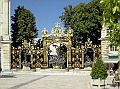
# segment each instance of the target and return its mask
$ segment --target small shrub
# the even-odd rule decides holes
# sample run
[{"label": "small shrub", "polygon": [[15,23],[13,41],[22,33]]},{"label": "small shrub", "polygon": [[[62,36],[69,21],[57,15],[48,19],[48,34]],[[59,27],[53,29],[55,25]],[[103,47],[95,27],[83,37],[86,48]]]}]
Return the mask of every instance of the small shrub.
[{"label": "small shrub", "polygon": [[94,65],[91,72],[90,77],[91,75],[92,79],[99,79],[100,77],[100,80],[105,79],[106,79],[108,75],[107,70],[101,58],[98,58],[94,64]]}]

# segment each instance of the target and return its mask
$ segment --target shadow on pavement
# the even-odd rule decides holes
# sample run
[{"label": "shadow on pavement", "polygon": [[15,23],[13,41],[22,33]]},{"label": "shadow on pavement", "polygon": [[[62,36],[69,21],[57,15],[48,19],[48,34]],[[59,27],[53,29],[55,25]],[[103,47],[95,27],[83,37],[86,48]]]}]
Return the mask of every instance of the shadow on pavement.
[{"label": "shadow on pavement", "polygon": [[45,76],[40,77],[29,81],[24,83],[18,84],[20,85],[15,85],[15,86],[8,88],[11,89],[17,89],[23,86],[36,81],[40,79],[42,79],[48,76],[49,75],[45,75]]},{"label": "shadow on pavement", "polygon": [[16,78],[15,75],[1,75],[0,78]]}]

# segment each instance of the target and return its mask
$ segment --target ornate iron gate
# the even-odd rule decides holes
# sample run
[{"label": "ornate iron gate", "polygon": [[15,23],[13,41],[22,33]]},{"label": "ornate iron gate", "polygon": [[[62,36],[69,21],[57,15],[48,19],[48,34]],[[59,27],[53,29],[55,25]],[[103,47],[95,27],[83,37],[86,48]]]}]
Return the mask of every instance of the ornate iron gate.
[{"label": "ornate iron gate", "polygon": [[[12,68],[16,68],[21,69],[22,68],[22,64],[25,58],[21,56],[23,55],[21,54],[27,55],[25,56],[29,56],[30,67],[33,68],[39,68],[43,66],[44,65],[42,65],[44,60],[43,59],[43,48],[31,46],[29,44],[25,39],[24,42],[23,42],[21,47],[16,48],[12,47],[12,55],[11,53],[12,57],[11,55],[12,61]],[[28,54],[24,54],[27,53],[23,51],[28,51]]]},{"label": "ornate iron gate", "polygon": [[100,58],[101,54],[101,47],[96,45],[94,45],[93,46],[92,41],[91,42],[89,38],[86,43],[85,41],[85,46],[81,45],[83,46],[79,47],[77,46],[76,48],[72,48],[72,67],[75,68],[84,68],[85,66],[86,65],[90,65],[90,61],[89,60],[86,64],[85,60],[85,53],[87,49],[92,49],[93,51],[93,59],[92,63],[96,61],[99,56]]},{"label": "ornate iron gate", "polygon": [[[43,48],[30,46],[29,43],[27,43],[26,39],[22,44],[22,46],[17,48],[12,47],[12,68],[16,68],[20,69],[22,68],[22,64],[24,60],[22,59],[25,59],[22,54],[24,51],[28,51],[28,54],[25,55],[29,55],[29,59],[31,69],[32,68],[42,68],[40,67],[44,68],[44,57]],[[86,49],[92,49],[93,51],[93,61],[91,62],[94,62],[97,58],[101,56],[101,50],[100,46],[93,45],[92,42],[92,40],[91,42],[89,38],[88,40],[85,44],[85,46],[81,45],[83,46],[79,47],[78,46],[75,48],[72,47],[71,52],[71,57],[72,55],[71,60],[72,68],[84,68],[86,64],[85,61],[85,55],[84,55],[86,51]]]},{"label": "ornate iron gate", "polygon": [[[67,60],[66,58],[67,63],[67,67],[70,68],[84,68],[84,67],[89,65],[91,66],[94,61],[99,57],[100,57],[101,50],[100,46],[94,45],[91,43],[93,42],[89,40],[91,39],[88,39],[84,46],[73,48],[72,46],[72,42],[71,38],[73,35],[72,29],[71,28],[67,31],[66,35],[63,30],[57,22],[55,28],[52,28],[52,33],[50,34],[48,34],[46,29],[45,28],[42,32],[43,45],[42,47],[38,46],[34,46],[30,44],[25,40],[24,41],[22,44],[22,46],[17,48],[12,47],[12,52],[11,56],[12,60],[12,68],[17,68],[21,69],[23,65],[22,64],[27,60],[30,64],[30,68],[48,68],[48,49],[51,44],[56,43],[60,43],[64,44],[67,48]],[[89,58],[89,55],[85,55],[89,49],[90,50],[92,51],[92,59]]]}]

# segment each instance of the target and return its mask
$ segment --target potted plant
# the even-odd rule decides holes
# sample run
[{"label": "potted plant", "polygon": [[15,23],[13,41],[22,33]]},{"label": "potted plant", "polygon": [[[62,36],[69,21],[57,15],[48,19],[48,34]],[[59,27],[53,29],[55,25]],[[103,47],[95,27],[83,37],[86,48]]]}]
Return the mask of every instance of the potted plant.
[{"label": "potted plant", "polygon": [[90,74],[90,75],[92,79],[92,85],[96,85],[101,86],[102,85],[106,85],[105,82],[106,79],[108,75],[107,70],[101,58],[98,58],[94,64],[94,65]]}]

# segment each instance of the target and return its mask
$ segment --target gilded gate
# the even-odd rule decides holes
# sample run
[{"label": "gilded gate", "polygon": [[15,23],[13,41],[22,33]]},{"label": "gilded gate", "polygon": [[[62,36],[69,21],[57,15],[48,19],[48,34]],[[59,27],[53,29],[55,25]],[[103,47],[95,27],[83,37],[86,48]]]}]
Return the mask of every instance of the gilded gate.
[{"label": "gilded gate", "polygon": [[26,56],[30,55],[30,61],[29,59],[30,65],[30,67],[33,68],[41,68],[43,65],[42,66],[43,62],[43,48],[30,46],[28,42],[25,40],[24,39],[22,46],[17,48],[12,47],[12,58],[11,56],[12,60],[12,68],[19,68],[17,69],[21,68],[20,69],[22,68],[22,63],[24,59],[21,59],[25,57],[22,57],[22,52],[24,51],[28,51],[28,55],[27,53]]},{"label": "gilded gate", "polygon": [[66,58],[67,63],[67,67],[71,68],[72,67],[71,60],[71,53],[72,43],[71,39],[73,35],[72,30],[70,27],[67,32],[68,33],[64,33],[64,30],[61,28],[59,23],[56,23],[56,25],[53,29],[52,27],[52,31],[51,34],[48,34],[47,30],[45,28],[42,32],[43,45],[44,55],[44,63],[45,67],[49,68],[48,67],[48,49],[51,44],[57,43],[64,44],[67,48],[67,60]]},{"label": "gilded gate", "polygon": [[101,47],[96,45],[94,45],[93,46],[92,41],[90,41],[89,37],[86,43],[85,41],[85,45],[83,47],[83,45],[80,47],[77,46],[76,48],[72,48],[72,67],[75,68],[85,68],[85,64],[88,65],[89,65],[90,61],[89,60],[86,64],[85,57],[85,53],[87,49],[91,49],[93,51],[92,56],[93,56],[92,61],[93,64],[97,59],[97,58],[101,56]]},{"label": "gilded gate", "polygon": [[22,69],[23,65],[22,66],[23,62],[27,60],[28,63],[30,63],[30,67],[31,69],[36,68],[48,68],[48,61],[49,63],[48,56],[48,50],[50,45],[54,43],[58,43],[63,44],[66,46],[67,50],[66,54],[67,68],[84,68],[85,66],[90,64],[90,61],[86,61],[85,59],[88,49],[91,50],[92,50],[92,64],[99,56],[100,58],[100,54],[101,50],[100,46],[93,45],[89,38],[83,47],[83,45],[79,47],[77,46],[76,48],[72,47],[72,39],[73,33],[71,28],[68,29],[67,33],[64,33],[64,30],[60,27],[59,23],[56,23],[55,27],[53,28],[51,34],[48,34],[47,30],[45,28],[42,32],[42,40],[41,44],[44,46],[36,46],[32,45],[25,40],[23,42],[21,47],[16,48],[12,47],[11,60],[12,69],[13,68],[18,69]]}]

